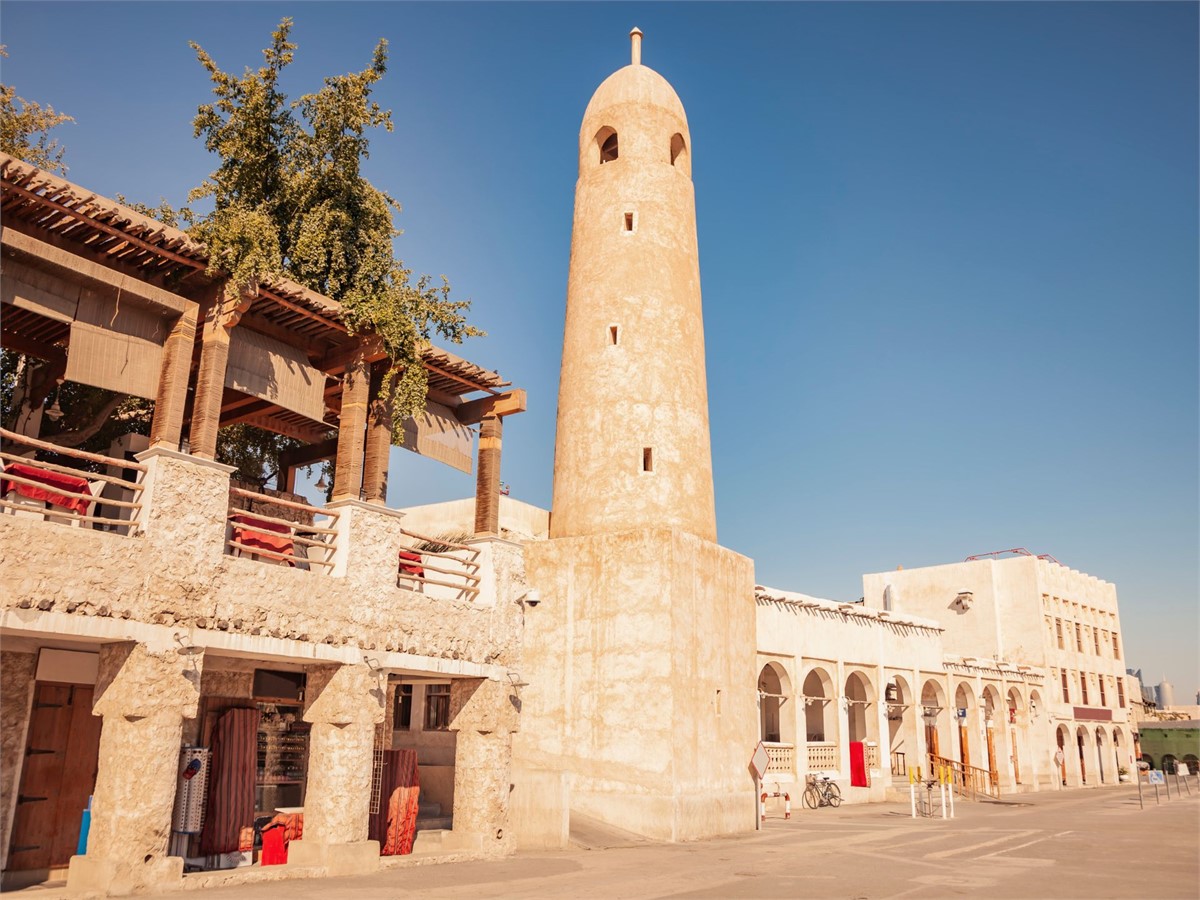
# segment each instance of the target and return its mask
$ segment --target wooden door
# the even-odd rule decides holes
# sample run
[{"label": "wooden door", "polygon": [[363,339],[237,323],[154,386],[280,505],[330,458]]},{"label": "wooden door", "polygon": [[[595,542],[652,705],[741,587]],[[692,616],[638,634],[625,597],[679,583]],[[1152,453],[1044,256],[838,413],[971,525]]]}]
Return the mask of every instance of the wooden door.
[{"label": "wooden door", "polygon": [[93,686],[37,682],[35,690],[8,859],[8,871],[40,870],[66,866],[76,851],[83,811],[94,789],[97,769],[101,718],[92,715]]},{"label": "wooden door", "polygon": [[1081,783],[1087,784],[1086,771],[1085,756],[1084,739],[1080,734],[1077,738],[1079,761],[1081,777]]},{"label": "wooden door", "polygon": [[994,787],[998,784],[998,770],[995,758],[994,728],[990,726],[986,728],[986,743],[989,777]]},{"label": "wooden door", "polygon": [[1012,753],[1012,760],[1014,775],[1014,780],[1016,784],[1020,784],[1021,780],[1019,766],[1017,736],[1016,728],[1010,728],[1010,737]]}]

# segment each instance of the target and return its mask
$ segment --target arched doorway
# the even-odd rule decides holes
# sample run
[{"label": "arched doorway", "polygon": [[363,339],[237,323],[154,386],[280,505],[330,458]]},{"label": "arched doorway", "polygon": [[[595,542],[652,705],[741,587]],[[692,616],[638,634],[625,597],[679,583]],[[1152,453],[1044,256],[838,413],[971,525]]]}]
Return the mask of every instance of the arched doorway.
[{"label": "arched doorway", "polygon": [[1200,766],[1200,759],[1194,754],[1188,754],[1183,757],[1181,762],[1186,763],[1189,771],[1188,774],[1195,775],[1199,773],[1198,766]]},{"label": "arched doorway", "polygon": [[955,714],[958,725],[958,746],[959,760],[964,766],[971,765],[971,758],[972,742],[970,738],[970,730],[975,724],[977,715],[973,690],[966,682],[958,684],[955,694]]},{"label": "arched doorway", "polygon": [[834,770],[839,767],[840,759],[837,741],[837,731],[835,695],[833,682],[827,671],[821,667],[814,667],[807,674],[802,684],[802,698],[804,705],[804,722],[806,745],[806,772]]},{"label": "arched doorway", "polygon": [[1024,741],[1020,739],[1028,731],[1028,717],[1025,712],[1021,695],[1018,689],[1014,687],[1009,689],[1006,701],[1006,726],[1008,730],[1010,759],[1014,784],[1018,785],[1022,784],[1021,767],[1022,758],[1028,758],[1026,753],[1022,752],[1021,745]]},{"label": "arched doorway", "polygon": [[912,689],[902,675],[892,675],[884,690],[885,711],[889,739],[888,743],[891,775],[895,778],[907,777],[909,767],[921,765],[918,750]]},{"label": "arched doorway", "polygon": [[984,721],[984,737],[986,748],[986,761],[990,779],[994,788],[999,786],[999,771],[996,728],[1003,726],[997,720],[1001,713],[1000,693],[995,686],[990,684],[985,686],[982,699],[982,710]]},{"label": "arched doorway", "polygon": [[784,709],[790,697],[790,680],[784,668],[776,662],[769,662],[761,669],[758,679],[758,693],[760,709],[760,739],[767,743],[794,743],[794,728],[790,728],[787,720],[794,717],[784,714]]},{"label": "arched doorway", "polygon": [[947,732],[950,717],[946,710],[947,705],[945,692],[940,683],[933,679],[928,679],[922,687],[921,702],[921,711],[924,728],[926,756],[944,758],[950,746]]},{"label": "arched doorway", "polygon": [[1162,757],[1161,768],[1165,774],[1175,774],[1176,770],[1176,757],[1172,754],[1167,753]]},{"label": "arched doorway", "polygon": [[1083,726],[1079,726],[1076,732],[1076,744],[1080,778],[1080,782],[1083,786],[1088,784],[1088,773],[1087,758],[1090,741],[1090,737],[1088,732]]},{"label": "arched doorway", "polygon": [[1056,775],[1062,787],[1067,785],[1068,760],[1071,758],[1072,750],[1069,739],[1069,732],[1065,726],[1059,726],[1056,733],[1056,741],[1057,747],[1055,758]]},{"label": "arched doorway", "polygon": [[1106,764],[1106,758],[1109,754],[1108,737],[1103,728],[1098,726],[1094,733],[1097,764],[1097,777],[1098,783],[1102,784],[1112,781],[1114,773],[1110,772],[1111,764]]},{"label": "arched doorway", "polygon": [[865,787],[870,785],[870,770],[879,768],[878,723],[874,708],[875,698],[873,686],[868,677],[863,672],[853,671],[847,676],[844,688],[844,705],[846,710],[849,747],[850,781],[852,787]]}]

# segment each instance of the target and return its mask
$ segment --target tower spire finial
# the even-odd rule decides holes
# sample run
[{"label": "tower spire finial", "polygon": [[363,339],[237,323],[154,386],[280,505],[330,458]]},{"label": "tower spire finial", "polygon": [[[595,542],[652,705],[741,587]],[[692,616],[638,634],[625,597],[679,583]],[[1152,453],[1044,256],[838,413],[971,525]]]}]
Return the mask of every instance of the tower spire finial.
[{"label": "tower spire finial", "polygon": [[643,33],[636,25],[630,32],[631,44],[631,64],[636,66],[641,65],[641,45]]}]

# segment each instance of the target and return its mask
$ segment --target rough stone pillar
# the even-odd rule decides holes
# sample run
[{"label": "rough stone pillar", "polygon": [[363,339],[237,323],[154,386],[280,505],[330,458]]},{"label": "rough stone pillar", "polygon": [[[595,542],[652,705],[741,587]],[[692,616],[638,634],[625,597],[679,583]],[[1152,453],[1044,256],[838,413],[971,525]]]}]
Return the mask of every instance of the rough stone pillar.
[{"label": "rough stone pillar", "polygon": [[0,868],[7,866],[11,831],[18,792],[35,684],[36,654],[6,650],[0,653],[0,731]]},{"label": "rough stone pillar", "polygon": [[165,448],[151,448],[135,456],[147,466],[142,497],[141,521],[145,539],[167,549],[171,566],[211,568],[225,552],[225,521],[229,506],[229,477],[235,468]]},{"label": "rough stone pillar", "polygon": [[475,530],[476,534],[499,534],[500,471],[503,419],[498,416],[485,416],[481,421],[478,455]]},{"label": "rough stone pillar", "polygon": [[370,379],[369,368],[361,350],[347,367],[343,384],[342,402],[339,420],[338,440],[332,500],[359,499],[363,472],[364,435]]},{"label": "rough stone pillar", "polygon": [[156,401],[150,436],[150,447],[179,448],[197,321],[197,308],[193,307],[179,316],[173,325],[165,343]]},{"label": "rough stone pillar", "polygon": [[383,395],[390,380],[386,368],[378,367],[372,371],[363,480],[365,499],[369,504],[386,505],[389,458],[392,443],[392,417],[391,406]]},{"label": "rough stone pillar", "polygon": [[385,720],[386,683],[382,672],[377,675],[364,665],[332,665],[312,666],[307,673],[305,721],[312,723],[310,742],[303,839],[290,845],[288,865],[323,867],[328,875],[365,874],[379,867],[379,842],[367,840],[376,725]]},{"label": "rough stone pillar", "polygon": [[507,828],[512,756],[512,734],[517,731],[520,701],[512,685],[483,679],[456,679],[451,682],[450,712],[451,718],[450,730],[457,732],[456,741],[454,802],[454,831],[481,836],[484,851],[505,852],[512,843],[512,836],[507,834]]},{"label": "rough stone pillar", "polygon": [[183,859],[167,855],[184,719],[196,717],[202,668],[201,654],[182,655],[172,648],[153,649],[133,641],[102,645],[93,711],[103,718],[87,855],[71,858],[67,890],[123,894],[170,886],[182,878]]}]

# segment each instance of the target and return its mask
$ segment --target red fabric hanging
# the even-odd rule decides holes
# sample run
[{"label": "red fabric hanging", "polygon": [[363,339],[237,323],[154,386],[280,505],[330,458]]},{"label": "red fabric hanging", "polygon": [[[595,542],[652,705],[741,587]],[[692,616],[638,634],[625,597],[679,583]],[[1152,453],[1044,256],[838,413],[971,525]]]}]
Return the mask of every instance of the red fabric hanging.
[{"label": "red fabric hanging", "polygon": [[869,787],[869,782],[867,772],[865,746],[864,742],[851,742],[849,746],[850,754],[850,786]]}]

